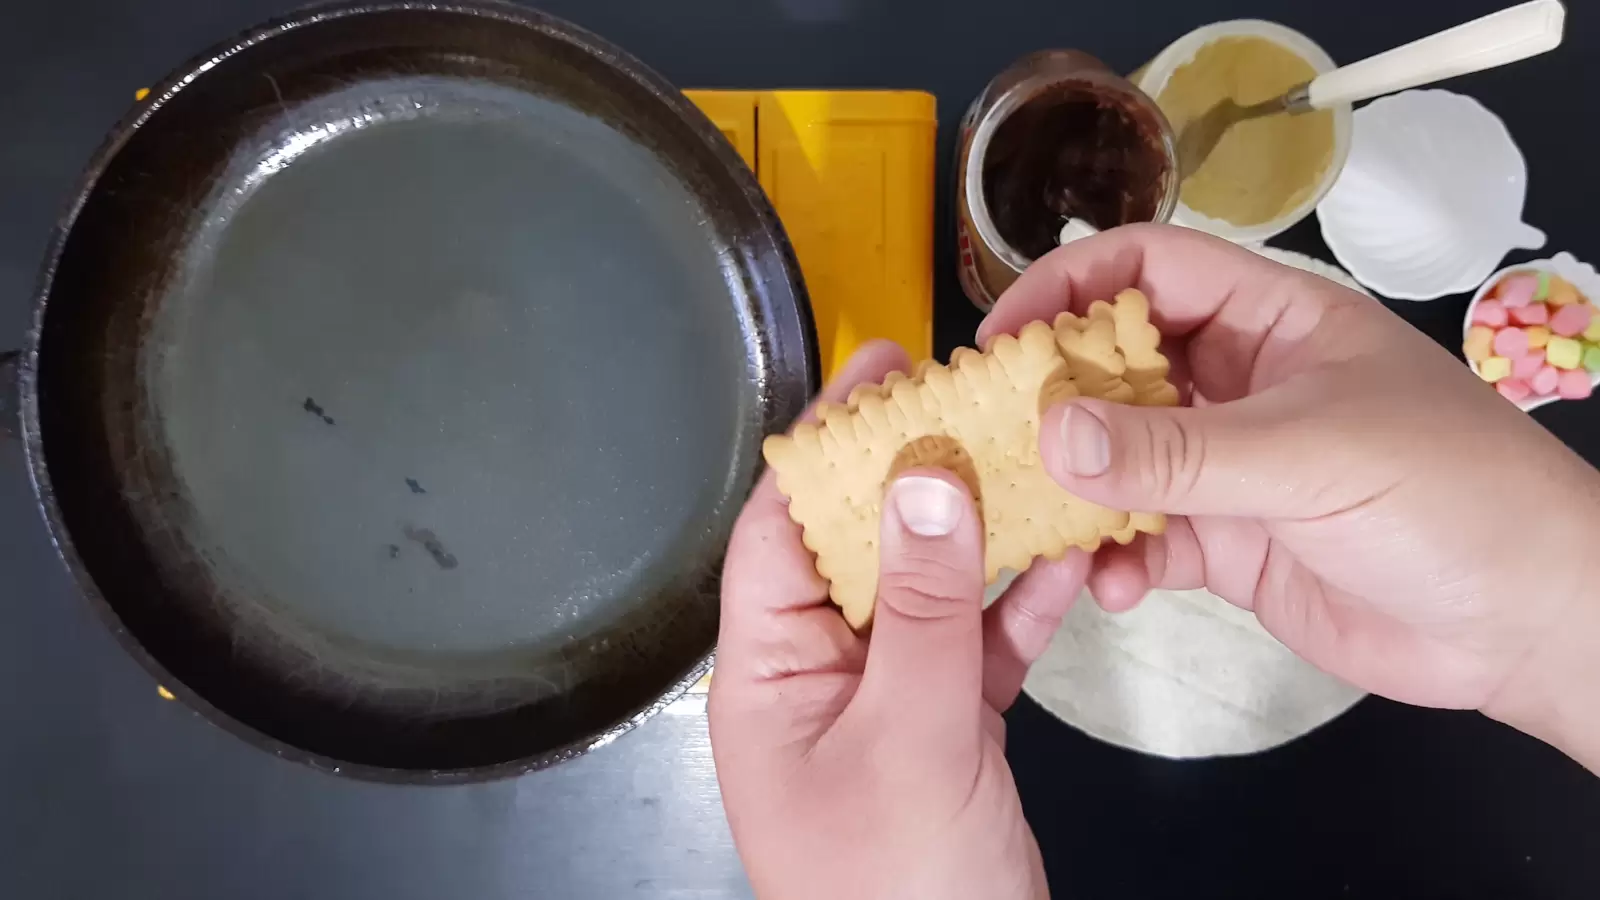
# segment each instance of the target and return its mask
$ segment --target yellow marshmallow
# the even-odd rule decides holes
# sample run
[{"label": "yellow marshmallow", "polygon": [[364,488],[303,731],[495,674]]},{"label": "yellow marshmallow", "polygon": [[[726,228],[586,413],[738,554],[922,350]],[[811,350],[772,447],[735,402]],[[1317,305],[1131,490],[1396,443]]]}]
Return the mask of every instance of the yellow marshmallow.
[{"label": "yellow marshmallow", "polygon": [[1478,371],[1481,378],[1486,381],[1492,383],[1497,382],[1509,376],[1512,370],[1512,361],[1508,358],[1492,356],[1479,364]]},{"label": "yellow marshmallow", "polygon": [[1546,358],[1548,363],[1558,369],[1569,370],[1578,368],[1581,364],[1583,348],[1580,342],[1571,338],[1554,336],[1549,339],[1546,349]]},{"label": "yellow marshmallow", "polygon": [[1590,324],[1582,334],[1583,340],[1593,343],[1600,343],[1600,315],[1596,315],[1591,320]]}]

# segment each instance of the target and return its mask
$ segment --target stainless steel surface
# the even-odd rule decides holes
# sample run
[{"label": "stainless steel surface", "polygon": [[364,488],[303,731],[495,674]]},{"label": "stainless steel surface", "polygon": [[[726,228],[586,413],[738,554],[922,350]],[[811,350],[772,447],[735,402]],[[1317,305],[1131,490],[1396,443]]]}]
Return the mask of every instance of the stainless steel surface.
[{"label": "stainless steel surface", "polygon": [[1306,112],[1312,109],[1310,101],[1310,81],[1292,89],[1284,94],[1281,99],[1285,110],[1294,113]]}]

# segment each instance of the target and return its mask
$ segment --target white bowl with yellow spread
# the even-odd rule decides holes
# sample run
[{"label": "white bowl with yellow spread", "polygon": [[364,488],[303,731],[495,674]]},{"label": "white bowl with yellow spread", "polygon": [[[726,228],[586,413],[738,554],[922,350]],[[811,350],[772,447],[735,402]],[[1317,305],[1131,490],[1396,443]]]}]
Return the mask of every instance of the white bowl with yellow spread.
[{"label": "white bowl with yellow spread", "polygon": [[[1185,177],[1173,221],[1242,243],[1262,243],[1308,216],[1337,179],[1350,149],[1353,118],[1349,105],[1333,109],[1268,117],[1236,124],[1221,139],[1198,171]],[[1264,20],[1232,20],[1201,27],[1175,41],[1132,77],[1135,84],[1157,102],[1176,133],[1227,98],[1243,107],[1269,100],[1337,66],[1324,50],[1300,32]]]}]

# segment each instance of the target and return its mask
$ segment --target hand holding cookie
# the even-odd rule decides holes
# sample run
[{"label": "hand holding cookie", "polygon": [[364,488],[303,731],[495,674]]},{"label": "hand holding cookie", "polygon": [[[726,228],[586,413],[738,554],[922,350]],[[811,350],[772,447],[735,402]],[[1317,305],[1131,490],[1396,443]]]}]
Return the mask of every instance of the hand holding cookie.
[{"label": "hand holding cookie", "polygon": [[[721,637],[710,702],[713,749],[730,825],[758,897],[1038,898],[1046,895],[1040,858],[1004,758],[1004,712],[1016,698],[1029,664],[1042,653],[1089,571],[1089,556],[1075,549],[1036,564],[987,610],[983,609],[986,531],[969,486],[970,468],[934,449],[924,455],[911,454],[890,476],[887,460],[872,496],[881,511],[851,546],[874,547],[868,610],[875,608],[870,634],[853,631],[830,595],[770,470],[760,482],[734,531],[724,572]],[[825,415],[847,416],[841,404],[858,384],[857,407],[886,379],[909,387],[904,354],[891,344],[865,347],[819,404]]]},{"label": "hand holding cookie", "polygon": [[1039,261],[1006,294],[980,329],[980,343],[992,343],[1037,319],[1076,309],[1133,285],[1146,294],[1191,408],[1133,407],[1083,397],[1058,404],[1042,417],[1042,464],[1066,490],[1098,505],[1170,514],[1166,532],[1098,553],[1090,589],[1107,609],[1126,609],[1153,587],[1209,590],[1257,615],[1267,630],[1312,663],[1366,690],[1420,705],[1479,709],[1555,742],[1592,766],[1600,766],[1600,717],[1570,714],[1596,694],[1564,686],[1600,684],[1600,665],[1587,650],[1600,636],[1591,546],[1600,528],[1600,475],[1536,423],[1489,393],[1447,353],[1369,298],[1197,232],[1174,227],[1134,226],[1072,243]]}]

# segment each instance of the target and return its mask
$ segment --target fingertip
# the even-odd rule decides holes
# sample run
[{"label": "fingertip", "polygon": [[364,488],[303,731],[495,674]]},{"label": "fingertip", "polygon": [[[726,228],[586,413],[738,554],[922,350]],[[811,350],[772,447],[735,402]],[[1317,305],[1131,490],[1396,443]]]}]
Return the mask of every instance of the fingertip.
[{"label": "fingertip", "polygon": [[892,340],[883,338],[875,338],[865,342],[851,355],[851,362],[862,360],[876,361],[900,371],[909,371],[911,364],[909,354],[900,344]]},{"label": "fingertip", "polygon": [[916,618],[948,614],[947,601],[963,607],[971,600],[974,614],[982,609],[984,537],[976,504],[966,484],[954,474],[939,468],[917,467],[898,474],[885,493],[879,555],[879,603]]},{"label": "fingertip", "polygon": [[1060,560],[1044,560],[1039,564],[1054,572],[1059,579],[1074,579],[1080,590],[1093,568],[1094,554],[1073,546]]},{"label": "fingertip", "polygon": [[844,404],[853,389],[864,384],[880,384],[893,372],[909,373],[911,368],[908,354],[898,343],[884,339],[874,339],[860,346],[828,381],[820,392],[796,421],[801,422],[816,421],[818,409],[827,404]]},{"label": "fingertip", "polygon": [[980,350],[987,351],[989,345],[996,336],[999,330],[999,321],[991,312],[984,317],[974,334],[974,343]]},{"label": "fingertip", "polygon": [[874,338],[856,349],[840,370],[835,381],[845,381],[854,378],[854,383],[861,383],[866,375],[876,375],[873,381],[882,381],[884,376],[891,372],[910,372],[910,356],[902,346],[884,338]]},{"label": "fingertip", "polygon": [[1097,604],[1108,613],[1126,612],[1139,604],[1150,589],[1149,577],[1142,559],[1125,547],[1113,546],[1100,551],[1096,561],[1096,569],[1089,576],[1088,587]]},{"label": "fingertip", "polygon": [[947,471],[931,468],[916,468],[897,475],[886,493],[885,512],[885,528],[899,527],[919,538],[952,538],[965,520],[972,517],[974,505],[970,493],[963,482]]},{"label": "fingertip", "polygon": [[910,357],[898,343],[885,339],[874,339],[861,345],[830,380],[820,396],[819,400],[831,402],[842,402],[852,388],[860,384],[881,382],[890,372],[910,372]]},{"label": "fingertip", "polygon": [[976,511],[976,501],[972,489],[966,481],[950,470],[936,465],[920,465],[895,472],[887,487],[886,497],[892,498],[900,488],[901,484],[907,482],[915,484],[920,480],[926,479],[940,482],[955,490],[964,502],[966,508]]},{"label": "fingertip", "polygon": [[1041,458],[1047,471],[1056,481],[1069,489],[1082,489],[1086,482],[1106,474],[1111,465],[1111,434],[1103,412],[1106,402],[1089,398],[1076,398],[1047,409],[1041,419],[1040,436]]}]

